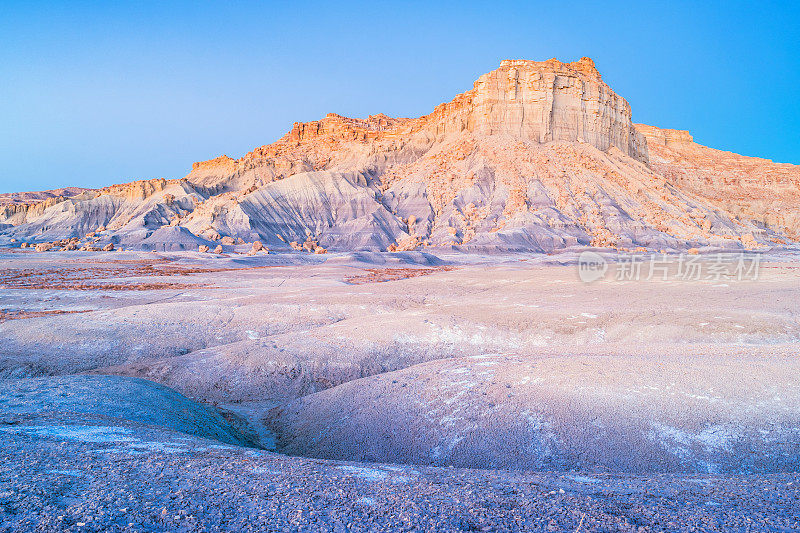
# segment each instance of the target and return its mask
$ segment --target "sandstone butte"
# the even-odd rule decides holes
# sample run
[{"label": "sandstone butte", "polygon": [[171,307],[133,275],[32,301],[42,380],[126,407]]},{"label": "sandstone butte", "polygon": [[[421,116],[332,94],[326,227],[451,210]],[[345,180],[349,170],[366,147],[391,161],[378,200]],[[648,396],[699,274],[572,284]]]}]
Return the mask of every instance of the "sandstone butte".
[{"label": "sandstone butte", "polygon": [[507,60],[477,80],[472,88],[420,118],[392,118],[379,113],[362,120],[330,114],[318,121],[297,124],[279,141],[257,148],[238,159],[222,156],[195,164],[185,178],[143,180],[96,190],[67,189],[65,194],[29,193],[0,195],[0,242],[16,244],[79,238],[102,227],[94,242],[109,242],[131,249],[179,250],[257,242],[275,250],[404,250],[444,247],[480,251],[522,251],[549,252],[571,246],[678,251],[692,248],[761,249],[791,244],[800,238],[800,166],[733,154],[695,144],[689,132],[632,123],[631,106],[603,81],[592,60],[586,57],[574,62]]}]

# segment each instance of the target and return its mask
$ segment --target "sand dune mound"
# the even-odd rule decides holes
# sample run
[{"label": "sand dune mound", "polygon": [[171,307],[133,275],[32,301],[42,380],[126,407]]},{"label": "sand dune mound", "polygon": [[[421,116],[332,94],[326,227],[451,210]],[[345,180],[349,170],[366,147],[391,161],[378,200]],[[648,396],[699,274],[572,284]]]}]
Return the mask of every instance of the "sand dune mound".
[{"label": "sand dune mound", "polygon": [[800,363],[790,358],[673,357],[659,358],[612,356],[529,357],[488,355],[426,363],[398,371],[355,381],[305,397],[272,412],[271,422],[279,437],[279,448],[288,453],[323,458],[481,468],[639,472],[729,473],[795,471],[800,465],[800,415],[795,407],[800,400],[797,376]]}]

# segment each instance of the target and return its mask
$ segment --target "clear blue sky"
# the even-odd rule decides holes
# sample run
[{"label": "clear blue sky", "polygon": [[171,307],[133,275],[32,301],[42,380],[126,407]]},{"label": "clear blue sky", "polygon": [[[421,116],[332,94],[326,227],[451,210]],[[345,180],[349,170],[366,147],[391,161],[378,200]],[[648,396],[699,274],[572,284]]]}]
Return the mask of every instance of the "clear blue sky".
[{"label": "clear blue sky", "polygon": [[236,157],[282,136],[294,122],[318,119],[329,112],[358,117],[381,112],[397,116],[419,116],[464,90],[481,74],[495,68],[503,58],[574,60],[586,55],[594,58],[606,81],[631,103],[635,121],[691,131],[698,142],[718,148],[800,164],[800,1],[768,2],[585,2],[453,3],[243,2],[44,2],[5,0],[0,3],[0,192],[43,189],[71,185],[93,187],[150,177],[182,177],[194,162],[226,153]]}]

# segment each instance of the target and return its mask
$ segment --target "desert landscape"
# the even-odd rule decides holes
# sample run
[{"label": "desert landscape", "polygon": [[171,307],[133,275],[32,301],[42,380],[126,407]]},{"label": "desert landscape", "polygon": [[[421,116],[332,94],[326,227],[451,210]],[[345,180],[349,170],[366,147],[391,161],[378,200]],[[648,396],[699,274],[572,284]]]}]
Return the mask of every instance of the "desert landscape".
[{"label": "desert landscape", "polygon": [[526,531],[797,530],[800,518],[800,167],[697,145],[689,132],[633,123],[630,105],[607,85],[589,57],[572,62],[505,60],[466,91],[419,118],[325,116],[322,120],[295,124],[284,137],[236,159],[224,156],[193,164],[184,178],[143,180],[97,189],[72,188],[0,196],[0,531]]}]

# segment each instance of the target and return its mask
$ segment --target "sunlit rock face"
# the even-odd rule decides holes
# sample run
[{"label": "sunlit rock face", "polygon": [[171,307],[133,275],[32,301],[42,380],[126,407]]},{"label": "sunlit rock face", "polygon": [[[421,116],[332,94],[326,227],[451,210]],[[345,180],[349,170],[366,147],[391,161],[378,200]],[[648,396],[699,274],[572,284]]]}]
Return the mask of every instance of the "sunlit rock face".
[{"label": "sunlit rock face", "polygon": [[91,246],[113,243],[132,248],[167,250],[214,248],[222,238],[241,243],[245,252],[255,240],[274,250],[311,249],[396,251],[442,247],[487,251],[550,252],[572,246],[593,246],[629,250],[640,248],[667,252],[699,247],[719,249],[760,249],[788,244],[800,238],[800,219],[796,207],[800,188],[800,167],[715,150],[695,144],[688,132],[632,124],[630,105],[604,82],[591,58],[571,62],[507,60],[477,80],[472,88],[419,118],[393,118],[379,113],[360,120],[330,113],[320,120],[295,124],[283,138],[236,158],[225,155],[193,164],[188,175],[180,180],[154,179],[67,194],[30,194],[0,207],[0,244],[18,245],[81,237],[101,227],[105,230],[92,237]]},{"label": "sunlit rock face", "polygon": [[631,122],[631,108],[625,99],[619,96],[605,84],[590,57],[575,62],[563,63],[554,59],[543,62],[520,60],[504,60],[499,68],[480,77],[474,84],[474,88],[443,107],[441,114],[445,133],[466,129],[486,135],[507,134],[541,143],[552,141],[566,141],[585,142],[603,151],[614,145],[634,159],[647,163],[647,149],[643,136],[636,131]]}]

